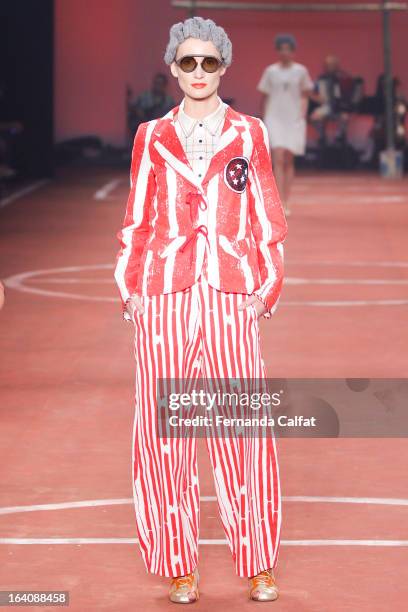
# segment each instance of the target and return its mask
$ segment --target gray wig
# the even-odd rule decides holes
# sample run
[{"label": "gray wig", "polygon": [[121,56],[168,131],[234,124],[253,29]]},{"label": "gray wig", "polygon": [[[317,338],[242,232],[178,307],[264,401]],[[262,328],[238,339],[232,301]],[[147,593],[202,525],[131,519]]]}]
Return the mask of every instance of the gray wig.
[{"label": "gray wig", "polygon": [[178,46],[186,39],[190,37],[197,38],[204,41],[211,40],[219,52],[224,64],[228,67],[232,61],[232,44],[224,29],[220,26],[217,26],[213,20],[196,16],[187,19],[183,22],[179,22],[171,26],[169,34],[170,38],[165,52],[164,59],[165,63],[170,65],[175,59]]}]

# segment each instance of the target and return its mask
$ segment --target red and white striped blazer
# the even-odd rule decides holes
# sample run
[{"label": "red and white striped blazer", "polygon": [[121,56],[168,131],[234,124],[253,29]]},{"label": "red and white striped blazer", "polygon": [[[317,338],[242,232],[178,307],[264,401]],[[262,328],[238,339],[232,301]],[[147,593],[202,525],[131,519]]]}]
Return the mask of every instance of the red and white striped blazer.
[{"label": "red and white striped blazer", "polygon": [[[205,175],[201,180],[194,174],[175,129],[177,105],[161,118],[141,123],[138,128],[134,140],[130,173],[130,189],[122,229],[116,234],[120,244],[114,275],[119,291],[125,319],[125,302],[132,294],[153,295],[179,291],[195,283],[201,273],[203,244],[208,243],[207,262],[207,278],[210,285],[225,292],[237,292],[257,295],[269,310],[264,314],[268,319],[277,307],[283,282],[283,244],[288,228],[272,170],[268,137],[266,126],[259,118],[241,113],[226,104],[225,120],[219,142]],[[206,214],[206,223],[197,224],[198,205]]]}]

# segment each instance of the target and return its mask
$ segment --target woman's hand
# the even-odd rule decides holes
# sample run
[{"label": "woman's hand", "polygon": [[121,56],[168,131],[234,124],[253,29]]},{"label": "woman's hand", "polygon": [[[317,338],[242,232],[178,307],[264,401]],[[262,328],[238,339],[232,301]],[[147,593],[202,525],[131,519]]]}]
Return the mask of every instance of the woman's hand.
[{"label": "woman's hand", "polygon": [[252,304],[253,303],[259,319],[260,315],[261,316],[265,313],[267,309],[265,305],[263,303],[257,296],[253,295],[251,295],[241,303],[238,307],[239,310],[244,310],[242,309],[246,308]]},{"label": "woman's hand", "polygon": [[140,314],[144,314],[144,305],[143,307],[141,296],[137,295],[139,294],[134,293],[130,298],[127,303],[126,308],[126,310],[131,317],[133,318],[133,314],[136,309]]}]

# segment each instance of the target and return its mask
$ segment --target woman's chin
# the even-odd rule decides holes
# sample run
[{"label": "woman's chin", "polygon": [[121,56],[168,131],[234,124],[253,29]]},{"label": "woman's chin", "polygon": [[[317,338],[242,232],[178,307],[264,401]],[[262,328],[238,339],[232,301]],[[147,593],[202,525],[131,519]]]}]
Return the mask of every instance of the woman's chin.
[{"label": "woman's chin", "polygon": [[190,97],[194,99],[200,100],[205,99],[212,95],[213,94],[215,90],[211,90],[207,89],[207,87],[199,89],[194,89],[196,88],[192,87],[186,92]]}]

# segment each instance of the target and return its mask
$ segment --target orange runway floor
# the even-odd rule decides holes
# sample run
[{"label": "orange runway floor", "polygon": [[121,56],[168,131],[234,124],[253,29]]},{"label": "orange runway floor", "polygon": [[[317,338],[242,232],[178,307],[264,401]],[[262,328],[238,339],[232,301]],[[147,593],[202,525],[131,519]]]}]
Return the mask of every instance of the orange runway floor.
[{"label": "orange runway floor", "polygon": [[[128,173],[105,169],[61,171],[57,179],[1,207],[0,276],[6,284],[6,305],[0,313],[1,347],[1,412],[0,590],[69,590],[71,611],[109,610],[116,611],[175,609],[167,599],[167,579],[146,574],[136,539],[131,479],[134,362],[132,325],[122,321],[113,268],[118,246],[115,234],[122,222],[128,189]],[[272,320],[260,320],[265,364],[270,377],[407,377],[408,225],[408,180],[388,181],[371,174],[324,174],[299,174],[294,189],[288,236],[285,245],[285,283],[280,305]],[[277,439],[283,497],[282,543],[276,575],[280,591],[280,600],[269,605],[281,611],[403,611],[408,597],[408,496],[405,484],[408,453],[406,439]],[[196,610],[249,610],[260,604],[246,600],[246,580],[236,577],[214,499],[215,494],[204,442],[200,440],[201,529],[200,534],[201,597]]]}]

